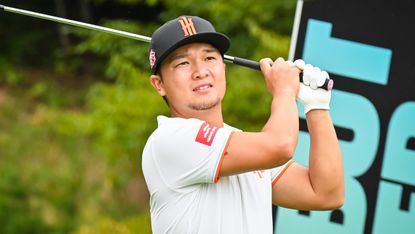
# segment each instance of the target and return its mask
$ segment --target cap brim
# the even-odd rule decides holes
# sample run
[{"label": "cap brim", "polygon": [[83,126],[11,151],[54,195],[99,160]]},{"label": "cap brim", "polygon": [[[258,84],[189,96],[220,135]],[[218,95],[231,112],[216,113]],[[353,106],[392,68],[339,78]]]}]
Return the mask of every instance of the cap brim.
[{"label": "cap brim", "polygon": [[187,37],[182,40],[178,41],[175,45],[172,46],[161,55],[157,60],[161,62],[156,63],[154,67],[152,69],[152,74],[156,74],[165,58],[171,53],[178,48],[187,44],[201,42],[210,44],[219,50],[219,51],[223,56],[229,48],[230,44],[230,39],[225,35],[220,33],[214,32],[206,32],[204,33],[200,33],[190,36]]}]

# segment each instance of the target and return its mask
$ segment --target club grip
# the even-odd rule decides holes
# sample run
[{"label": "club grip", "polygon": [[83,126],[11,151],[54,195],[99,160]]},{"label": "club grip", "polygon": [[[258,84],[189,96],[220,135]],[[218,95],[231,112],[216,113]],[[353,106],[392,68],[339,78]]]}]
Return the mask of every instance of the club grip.
[{"label": "club grip", "polygon": [[[233,63],[238,65],[261,71],[261,69],[259,63],[259,62],[238,57],[233,57]],[[333,88],[334,82],[332,79],[326,79],[324,84],[320,88],[330,91]],[[303,82],[303,73],[301,72],[299,76],[300,82]]]},{"label": "club grip", "polygon": [[233,63],[239,65],[253,69],[260,71],[262,71],[261,70],[259,62],[238,57],[233,57]]},{"label": "club grip", "polygon": [[[332,89],[334,85],[334,81],[331,79],[326,79],[324,83],[321,87],[318,87],[324,89],[328,91],[332,90]],[[302,84],[303,82],[303,73],[302,71],[299,75],[300,81]]]}]

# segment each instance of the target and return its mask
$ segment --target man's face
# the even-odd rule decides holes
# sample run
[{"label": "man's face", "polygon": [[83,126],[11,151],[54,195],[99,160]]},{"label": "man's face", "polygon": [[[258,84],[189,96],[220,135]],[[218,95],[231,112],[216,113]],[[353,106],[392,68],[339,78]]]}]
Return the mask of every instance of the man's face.
[{"label": "man's face", "polygon": [[221,54],[217,49],[209,44],[203,43],[192,43],[179,48],[172,52],[163,62],[160,69],[161,76],[151,76],[151,82],[161,96],[166,96],[173,115],[186,116],[192,112],[199,111],[209,110],[213,108],[221,108],[220,104],[224,96],[226,87],[225,68]]}]

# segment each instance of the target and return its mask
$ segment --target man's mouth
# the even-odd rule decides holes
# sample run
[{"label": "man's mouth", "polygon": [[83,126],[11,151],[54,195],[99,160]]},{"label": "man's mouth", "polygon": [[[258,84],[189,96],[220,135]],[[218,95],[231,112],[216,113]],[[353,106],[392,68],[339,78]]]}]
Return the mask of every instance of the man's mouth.
[{"label": "man's mouth", "polygon": [[213,87],[211,84],[204,84],[206,85],[202,85],[197,87],[192,90],[194,91],[202,91],[210,88]]}]

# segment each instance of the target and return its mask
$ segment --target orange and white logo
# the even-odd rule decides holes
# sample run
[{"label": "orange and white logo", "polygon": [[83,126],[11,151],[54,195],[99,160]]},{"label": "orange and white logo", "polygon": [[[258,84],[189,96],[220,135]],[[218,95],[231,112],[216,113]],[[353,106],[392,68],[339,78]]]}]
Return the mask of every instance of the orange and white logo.
[{"label": "orange and white logo", "polygon": [[217,132],[218,128],[214,126],[209,126],[211,125],[205,122],[201,126],[196,137],[195,141],[209,146],[213,143],[214,138]]},{"label": "orange and white logo", "polygon": [[191,18],[187,18],[183,16],[179,21],[182,27],[183,33],[184,31],[184,36],[190,36],[196,34],[197,34],[197,32],[195,28]]}]

